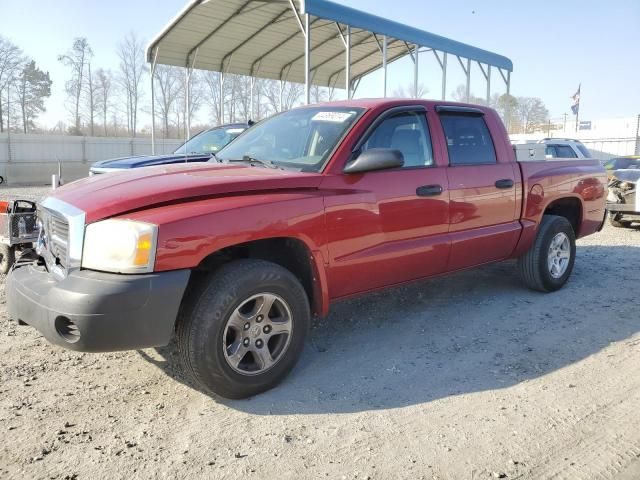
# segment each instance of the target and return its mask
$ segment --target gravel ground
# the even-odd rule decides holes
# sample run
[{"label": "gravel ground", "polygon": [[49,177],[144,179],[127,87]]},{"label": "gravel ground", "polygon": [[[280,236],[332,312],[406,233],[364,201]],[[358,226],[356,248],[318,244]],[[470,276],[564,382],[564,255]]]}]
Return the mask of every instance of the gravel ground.
[{"label": "gravel ground", "polygon": [[[640,229],[623,230],[606,227],[602,233],[580,240],[574,276],[563,290],[548,295],[528,291],[519,284],[512,261],[368,296],[336,305],[328,319],[316,322],[299,365],[281,387],[243,402],[211,398],[193,388],[174,366],[175,352],[172,348],[105,354],[74,353],[49,345],[31,327],[19,327],[6,318],[4,292],[0,292],[0,431],[4,439],[0,448],[0,478],[218,478],[471,479],[496,478],[545,479],[640,478],[640,322],[638,294],[640,279]],[[1,189],[0,194],[39,195],[44,189]]]}]

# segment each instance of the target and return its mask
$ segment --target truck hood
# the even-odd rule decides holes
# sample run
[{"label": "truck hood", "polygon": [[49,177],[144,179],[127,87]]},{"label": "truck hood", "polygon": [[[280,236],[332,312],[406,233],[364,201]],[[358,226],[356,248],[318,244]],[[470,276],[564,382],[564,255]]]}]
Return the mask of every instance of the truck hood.
[{"label": "truck hood", "polygon": [[132,211],[184,200],[261,191],[301,189],[314,189],[318,187],[323,176],[319,174],[241,165],[197,163],[160,166],[111,173],[107,175],[98,175],[73,182],[52,192],[52,196],[85,211],[87,223]]},{"label": "truck hood", "polygon": [[210,154],[205,153],[203,154],[191,154],[187,155],[183,154],[146,155],[131,156],[99,161],[92,164],[92,168],[105,168],[124,169],[176,163],[192,161],[205,161],[211,158]]}]

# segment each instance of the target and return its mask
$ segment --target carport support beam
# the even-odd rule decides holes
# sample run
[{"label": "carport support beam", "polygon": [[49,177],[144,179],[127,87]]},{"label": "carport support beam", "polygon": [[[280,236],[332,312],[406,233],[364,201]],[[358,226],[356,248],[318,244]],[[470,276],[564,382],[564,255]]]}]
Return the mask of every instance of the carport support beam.
[{"label": "carport support beam", "polygon": [[448,56],[447,52],[443,53],[442,75],[442,85],[441,100],[445,101],[446,95],[447,72],[447,60]]},{"label": "carport support beam", "polygon": [[383,79],[383,97],[386,98],[387,94],[387,37],[388,36],[384,35],[382,41],[382,57]]},{"label": "carport support beam", "polygon": [[224,125],[224,73],[221,71],[219,75],[219,103],[220,101],[219,108],[219,119],[220,125]]},{"label": "carport support beam", "polygon": [[486,77],[487,86],[486,99],[487,105],[489,105],[491,98],[491,73],[492,67],[489,63],[487,70],[487,79]]},{"label": "carport support beam", "polygon": [[151,124],[151,151],[152,155],[155,155],[155,100],[154,79],[157,62],[158,49],[156,48],[154,53],[154,57],[151,68],[151,73],[150,77],[151,85],[151,117],[152,115]]},{"label": "carport support beam", "polygon": [[471,67],[471,60],[467,58],[466,75],[466,102],[468,103],[470,99],[470,95]]},{"label": "carport support beam", "polygon": [[351,28],[348,24],[346,28],[345,43],[345,83],[347,94],[347,99],[351,100],[352,96],[351,85]]},{"label": "carport support beam", "polygon": [[304,18],[304,25],[305,53],[305,103],[310,105],[311,71],[311,39],[310,18],[309,14],[305,13]]},{"label": "carport support beam", "polygon": [[414,64],[414,97],[418,99],[418,95],[419,85],[418,83],[419,79],[419,47],[416,43],[415,47]]}]

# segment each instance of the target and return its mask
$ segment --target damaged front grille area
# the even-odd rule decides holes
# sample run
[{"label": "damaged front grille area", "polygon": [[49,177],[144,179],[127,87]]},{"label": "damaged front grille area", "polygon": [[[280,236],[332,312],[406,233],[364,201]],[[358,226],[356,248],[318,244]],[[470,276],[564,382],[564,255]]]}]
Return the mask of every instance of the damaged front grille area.
[{"label": "damaged front grille area", "polygon": [[69,272],[80,267],[84,232],[85,216],[84,212],[70,205],[55,198],[47,197],[38,207],[38,220],[39,232],[36,244],[36,253],[43,258],[49,272],[60,278],[64,278]]}]

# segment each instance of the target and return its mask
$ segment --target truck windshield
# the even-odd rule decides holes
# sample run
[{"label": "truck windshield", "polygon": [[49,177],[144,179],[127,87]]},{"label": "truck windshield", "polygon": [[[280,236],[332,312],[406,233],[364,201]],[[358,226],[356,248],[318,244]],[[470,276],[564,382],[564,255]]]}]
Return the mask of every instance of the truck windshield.
[{"label": "truck windshield", "polygon": [[291,110],[277,115],[257,124],[221,151],[217,156],[218,161],[238,161],[244,158],[251,158],[283,167],[316,172],[321,170],[326,160],[342,137],[346,133],[363,111],[361,108],[324,106],[322,107],[307,107]]},{"label": "truck windshield", "polygon": [[231,126],[229,127],[219,127],[204,131],[198,134],[179,147],[174,153],[187,155],[194,153],[198,154],[207,153],[216,153],[226,146],[230,142],[247,128],[243,126]]}]

